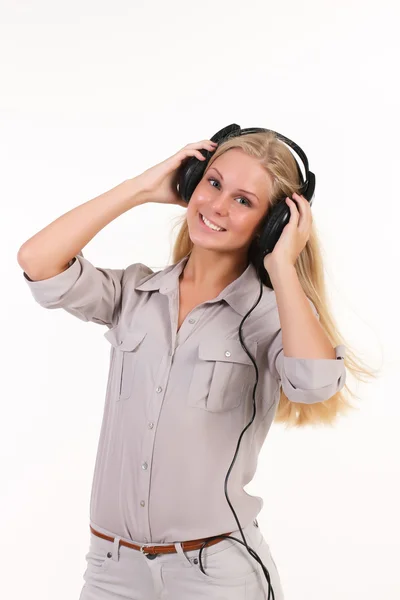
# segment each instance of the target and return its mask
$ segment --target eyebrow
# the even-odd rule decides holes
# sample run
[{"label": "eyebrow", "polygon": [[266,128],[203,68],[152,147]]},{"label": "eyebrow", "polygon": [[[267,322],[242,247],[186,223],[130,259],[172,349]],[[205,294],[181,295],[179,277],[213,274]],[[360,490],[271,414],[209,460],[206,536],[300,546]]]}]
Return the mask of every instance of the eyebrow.
[{"label": "eyebrow", "polygon": [[[245,193],[249,195],[255,196],[259,202],[258,196],[254,193],[247,191],[243,189],[238,188],[237,192],[238,191]],[[223,182],[223,177],[221,173],[220,173],[216,167],[212,166],[209,170],[213,169],[217,172]]]}]

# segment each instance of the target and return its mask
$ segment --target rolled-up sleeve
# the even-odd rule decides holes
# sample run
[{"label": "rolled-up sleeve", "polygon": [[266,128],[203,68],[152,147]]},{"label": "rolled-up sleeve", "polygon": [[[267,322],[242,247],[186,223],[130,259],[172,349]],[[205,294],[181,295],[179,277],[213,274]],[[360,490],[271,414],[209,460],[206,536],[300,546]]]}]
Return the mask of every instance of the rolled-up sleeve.
[{"label": "rolled-up sleeve", "polygon": [[28,285],[35,300],[43,307],[51,309],[62,308],[79,319],[105,325],[111,328],[116,324],[120,310],[123,280],[125,269],[104,269],[96,267],[79,252],[70,262],[68,268],[55,276],[42,280],[32,281],[24,271],[23,273],[25,280]]},{"label": "rolled-up sleeve", "polygon": [[[268,360],[272,374],[281,383],[283,391],[290,401],[309,404],[327,400],[333,396],[344,387],[346,379],[346,371],[344,361],[346,350],[345,345],[341,344],[335,347],[335,359],[317,359],[290,357],[284,356],[281,328],[270,345],[268,352]],[[315,314],[319,317],[314,305],[310,302]]]}]

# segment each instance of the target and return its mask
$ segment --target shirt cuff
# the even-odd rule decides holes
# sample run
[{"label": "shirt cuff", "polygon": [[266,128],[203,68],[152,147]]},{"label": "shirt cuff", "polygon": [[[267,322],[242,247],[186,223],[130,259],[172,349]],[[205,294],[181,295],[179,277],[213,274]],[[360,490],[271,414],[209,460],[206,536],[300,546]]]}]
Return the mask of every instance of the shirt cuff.
[{"label": "shirt cuff", "polygon": [[344,360],[346,350],[345,345],[342,344],[335,347],[335,359],[308,359],[284,356],[282,351],[277,358],[277,368],[281,376],[282,388],[288,399],[294,402],[307,403],[312,403],[327,400],[336,394],[345,385],[346,377],[346,372]]},{"label": "shirt cuff", "polygon": [[68,268],[52,277],[41,280],[32,280],[24,271],[23,274],[34,298],[40,305],[45,306],[56,298],[60,298],[72,288],[80,276],[81,270],[80,262],[74,257],[69,263]]}]

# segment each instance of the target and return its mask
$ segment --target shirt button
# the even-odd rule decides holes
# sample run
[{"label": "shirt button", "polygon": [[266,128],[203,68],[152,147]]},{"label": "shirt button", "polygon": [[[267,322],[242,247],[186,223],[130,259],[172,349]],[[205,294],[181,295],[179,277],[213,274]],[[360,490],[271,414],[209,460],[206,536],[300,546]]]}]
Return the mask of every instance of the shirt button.
[{"label": "shirt button", "polygon": [[155,423],[151,422],[149,423],[148,424],[148,428],[151,429],[153,428],[154,424]]},{"label": "shirt button", "polygon": [[140,504],[143,508],[145,505],[145,501],[142,500],[140,503]]},{"label": "shirt button", "polygon": [[189,321],[190,325],[191,324],[195,323],[195,319],[194,318],[190,318]]},{"label": "shirt button", "polygon": [[159,393],[162,391],[162,386],[161,388],[160,386],[156,388],[156,392]]},{"label": "shirt button", "polygon": [[145,470],[149,467],[148,466],[147,462],[144,462],[142,465],[142,469]]},{"label": "shirt button", "polygon": [[232,354],[228,351],[226,351],[225,354],[226,357],[230,357],[231,355]]}]

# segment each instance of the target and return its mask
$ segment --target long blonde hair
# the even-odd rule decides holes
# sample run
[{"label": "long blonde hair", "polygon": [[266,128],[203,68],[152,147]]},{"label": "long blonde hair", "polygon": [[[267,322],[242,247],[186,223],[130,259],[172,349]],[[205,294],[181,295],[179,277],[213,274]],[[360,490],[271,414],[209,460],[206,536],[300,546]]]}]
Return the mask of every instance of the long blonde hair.
[{"label": "long blonde hair", "polygon": [[[302,287],[306,295],[314,304],[319,314],[320,323],[334,347],[340,344],[346,344],[346,354],[344,360],[346,369],[356,378],[362,381],[376,376],[377,371],[369,368],[352,350],[339,331],[328,304],[324,275],[322,254],[314,222],[309,239],[296,261],[295,268]],[[207,168],[222,154],[232,148],[239,148],[248,155],[257,159],[273,181],[268,212],[274,206],[279,198],[283,196],[291,197],[293,192],[299,193],[301,188],[295,159],[287,146],[272,132],[257,132],[231,138],[220,144],[209,161]],[[316,424],[333,425],[339,413],[346,414],[357,407],[351,404],[344,390],[354,398],[359,398],[345,382],[344,387],[328,400],[310,404],[291,402],[280,387],[280,398],[274,420],[279,423],[285,423],[287,427],[299,427]],[[172,262],[177,263],[193,249],[193,243],[190,238],[185,214],[179,220],[180,229],[173,245]],[[249,260],[253,261],[249,248]]]}]

